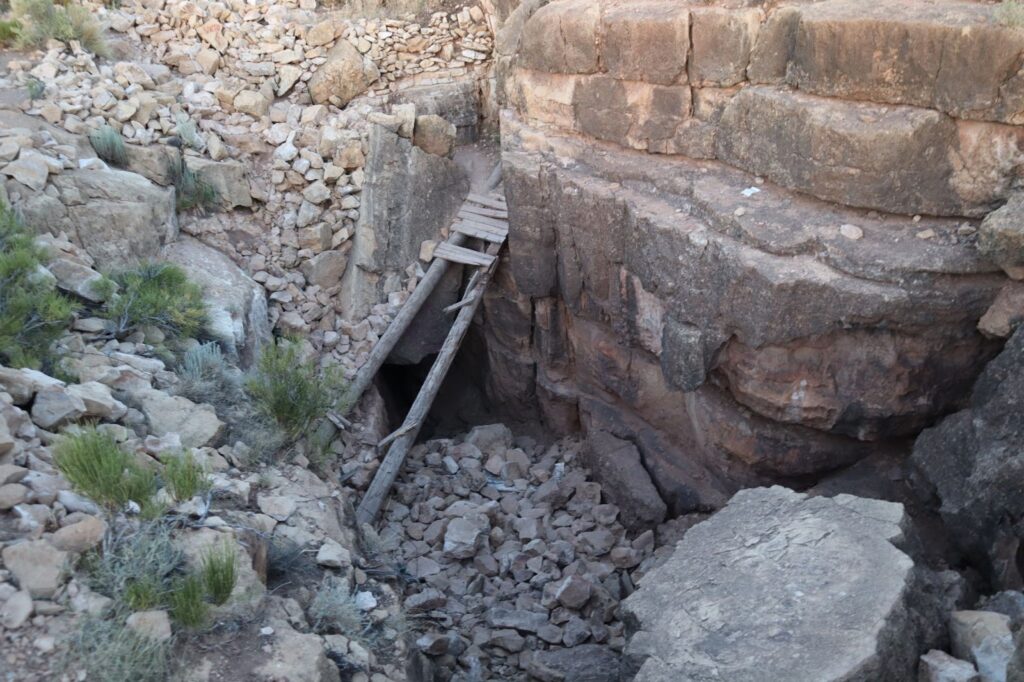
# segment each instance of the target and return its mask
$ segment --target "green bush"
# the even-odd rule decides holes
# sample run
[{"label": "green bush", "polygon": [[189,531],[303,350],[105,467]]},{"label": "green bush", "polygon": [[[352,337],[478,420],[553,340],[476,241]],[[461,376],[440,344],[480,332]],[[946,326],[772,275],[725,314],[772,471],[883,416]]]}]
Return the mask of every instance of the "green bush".
[{"label": "green bush", "polygon": [[164,603],[165,595],[170,589],[171,576],[183,564],[183,555],[173,544],[170,528],[162,523],[145,523],[134,529],[128,529],[108,539],[104,544],[102,552],[94,550],[84,557],[83,564],[88,585],[94,590],[126,605],[133,610],[140,608],[149,608]]},{"label": "green bush", "polygon": [[104,124],[90,132],[88,138],[93,149],[102,160],[119,167],[125,167],[128,163],[128,155],[124,140],[120,132],[108,124]]},{"label": "green bush", "polygon": [[209,607],[204,598],[204,587],[202,581],[198,576],[190,574],[175,579],[168,597],[171,618],[177,623],[188,629],[198,629],[204,626],[208,615]]},{"label": "green bush", "polygon": [[120,509],[131,500],[144,508],[148,507],[156,489],[156,472],[141,467],[132,455],[121,448],[112,436],[93,427],[87,427],[62,437],[54,447],[56,465],[74,488],[99,503],[113,509]]},{"label": "green bush", "polygon": [[63,334],[77,307],[71,300],[57,292],[48,273],[41,271],[42,250],[35,246],[33,239],[10,207],[0,201],[0,362],[9,366],[38,368],[52,362],[51,347],[53,342]]},{"label": "green bush", "polygon": [[234,589],[237,580],[236,569],[237,554],[233,543],[226,541],[216,547],[207,550],[202,556],[201,574],[206,591],[213,603],[219,605],[226,602]]},{"label": "green bush", "polygon": [[246,383],[247,389],[259,408],[265,415],[275,420],[292,438],[302,434],[311,424],[325,415],[327,411],[335,407],[346,385],[339,372],[331,369],[320,371],[311,363],[303,362],[300,356],[300,344],[293,341],[283,340],[278,343],[264,347],[255,371]]},{"label": "green bush", "polygon": [[203,177],[191,169],[183,159],[171,164],[170,173],[176,192],[176,209],[182,211],[197,210],[204,213],[214,211],[218,206],[220,198],[217,189]]},{"label": "green bush", "polygon": [[77,672],[84,671],[88,680],[99,682],[162,682],[170,677],[170,644],[140,635],[127,627],[120,618],[105,619],[85,616],[67,643],[62,664],[71,680]]},{"label": "green bush", "polygon": [[210,489],[211,485],[204,467],[196,460],[191,452],[186,452],[180,455],[167,457],[163,474],[167,489],[176,501],[180,502],[188,500],[198,494],[204,493]]},{"label": "green bush", "polygon": [[114,333],[121,338],[143,326],[152,325],[174,338],[194,337],[201,330],[206,321],[206,310],[200,287],[189,281],[184,271],[175,265],[163,263],[153,263],[112,275],[98,290],[107,298],[101,313],[113,323]]},{"label": "green bush", "polygon": [[20,24],[15,20],[0,20],[0,47],[8,47],[14,44],[18,37],[20,30]]},{"label": "green bush", "polygon": [[12,18],[20,25],[17,38],[17,45],[22,48],[43,48],[48,40],[55,39],[63,42],[78,41],[84,49],[98,56],[107,56],[109,51],[102,35],[102,29],[85,7],[73,4],[67,6],[55,5],[52,0],[11,0]]}]

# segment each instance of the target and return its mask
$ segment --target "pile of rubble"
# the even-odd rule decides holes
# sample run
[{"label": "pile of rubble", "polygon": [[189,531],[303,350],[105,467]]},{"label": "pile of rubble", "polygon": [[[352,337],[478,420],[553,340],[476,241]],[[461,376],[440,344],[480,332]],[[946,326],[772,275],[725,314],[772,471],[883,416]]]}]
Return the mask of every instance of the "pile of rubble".
[{"label": "pile of rubble", "polygon": [[[126,142],[127,168],[163,188],[175,183],[173,168],[182,164],[215,188],[223,213],[181,216],[181,229],[230,256],[268,290],[272,322],[285,333],[311,335],[311,342],[353,372],[403,298],[402,292],[372,310],[370,319],[344,320],[336,289],[347,267],[360,209],[370,126],[382,122],[412,138],[417,112],[413,104],[391,105],[387,96],[408,86],[468,82],[485,76],[493,38],[483,10],[475,5],[450,14],[438,11],[422,24],[414,19],[344,19],[336,13],[315,13],[293,3],[142,2],[117,8],[97,8],[98,17],[114,31],[120,61],[102,61],[72,45],[53,44],[41,59],[11,60],[7,87],[41,84],[42,95],[21,105],[24,111],[80,137],[107,124],[120,132]],[[30,154],[24,163],[7,174],[38,193],[45,189],[40,160]],[[74,154],[58,148],[51,173],[79,164],[83,168],[102,168],[86,143]],[[420,144],[433,153],[451,154],[453,144],[447,127]],[[413,264],[406,289],[414,287],[418,268]],[[22,161],[12,147],[4,160]]]},{"label": "pile of rubble", "polygon": [[[601,484],[591,481],[582,461],[581,443],[569,439],[543,448],[528,438],[514,439],[507,427],[497,424],[475,428],[463,438],[429,441],[414,448],[383,514],[380,543],[396,555],[411,578],[404,603],[408,613],[434,622],[438,626],[418,639],[415,645],[449,675],[477,675],[476,679],[525,679],[527,674],[543,679],[580,679],[572,676],[595,665],[606,677],[585,678],[617,680],[618,657],[626,641],[617,604],[633,590],[633,574],[641,574],[656,562],[654,529],[626,531],[616,505],[602,502]],[[348,454],[352,458],[341,466],[354,487],[366,486],[377,461]],[[669,534],[684,521],[658,529]]]}]

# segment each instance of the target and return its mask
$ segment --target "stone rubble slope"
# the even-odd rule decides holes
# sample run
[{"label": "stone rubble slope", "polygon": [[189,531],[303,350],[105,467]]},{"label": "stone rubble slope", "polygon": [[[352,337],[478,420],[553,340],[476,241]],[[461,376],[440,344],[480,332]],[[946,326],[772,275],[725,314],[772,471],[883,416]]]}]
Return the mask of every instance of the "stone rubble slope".
[{"label": "stone rubble slope", "polygon": [[[418,145],[449,155],[448,130],[428,130],[436,113],[458,122],[466,135],[476,135],[481,75],[490,55],[492,39],[487,17],[479,6],[464,7],[453,13],[437,12],[421,23],[412,17],[379,19],[351,18],[290,3],[146,2],[99,9],[98,15],[113,31],[116,59],[101,61],[75,48],[54,47],[37,59],[12,60],[7,84],[24,85],[33,78],[45,85],[42,98],[21,105],[25,111],[61,129],[82,136],[106,123],[122,133],[127,144],[128,168],[154,183],[152,193],[173,183],[169,168],[181,162],[217,189],[222,208],[253,210],[181,217],[181,229],[227,254],[267,289],[272,322],[284,333],[308,335],[317,349],[329,352],[352,374],[422,272],[417,262],[371,306],[354,311],[338,302],[338,287],[349,263],[360,212],[370,129],[381,124],[411,139],[417,121],[422,122]],[[8,174],[20,183],[11,190],[12,201],[25,207],[30,224],[49,229],[46,218],[77,199],[66,179],[50,178],[58,193],[46,188],[41,158],[13,147]],[[60,148],[49,166],[51,174],[76,165],[102,170],[86,142],[76,154]],[[348,83],[351,68],[368,74],[353,102],[317,95],[317,89],[334,91],[337,77]],[[161,216],[146,215],[141,206],[115,206],[115,225],[133,232],[136,221],[161,225]],[[88,186],[81,213],[91,213],[98,198]],[[173,239],[179,224],[172,220],[166,241]],[[69,219],[63,229],[73,236]],[[101,231],[98,224],[84,231]]]}]

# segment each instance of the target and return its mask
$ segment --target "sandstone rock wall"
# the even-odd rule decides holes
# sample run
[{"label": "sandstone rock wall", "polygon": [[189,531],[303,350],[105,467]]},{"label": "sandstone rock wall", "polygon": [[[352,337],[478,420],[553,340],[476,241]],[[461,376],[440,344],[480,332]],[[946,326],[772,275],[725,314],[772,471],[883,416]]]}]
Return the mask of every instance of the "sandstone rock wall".
[{"label": "sandstone rock wall", "polygon": [[980,369],[1001,345],[976,329],[1007,278],[975,248],[978,220],[1000,205],[1018,185],[1022,135],[1015,58],[1024,52],[1024,35],[997,24],[991,6],[960,2],[882,2],[868,8],[842,0],[768,7],[755,3],[588,2],[561,0],[544,6],[520,5],[496,36],[497,76],[507,105],[502,120],[504,175],[510,214],[510,260],[486,307],[493,396],[507,405],[537,409],[548,424],[560,430],[602,430],[635,443],[670,513],[721,505],[734,489],[768,481],[804,482],[910,437],[961,402]]}]

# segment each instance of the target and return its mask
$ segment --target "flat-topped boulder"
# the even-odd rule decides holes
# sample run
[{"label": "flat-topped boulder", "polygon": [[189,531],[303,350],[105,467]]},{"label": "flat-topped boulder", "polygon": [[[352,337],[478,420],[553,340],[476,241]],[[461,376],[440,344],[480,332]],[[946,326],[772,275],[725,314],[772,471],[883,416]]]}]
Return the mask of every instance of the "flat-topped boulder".
[{"label": "flat-topped boulder", "polygon": [[668,560],[644,576],[637,591],[622,603],[628,628],[633,634],[625,649],[624,674],[636,673],[637,682],[692,680],[845,682],[853,680],[892,681],[911,679],[923,637],[915,630],[914,612],[921,597],[914,576],[914,561],[896,546],[903,538],[905,517],[902,505],[844,495],[812,498],[780,487],[741,490],[720,512],[689,530]]}]

